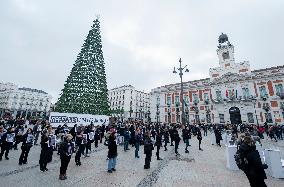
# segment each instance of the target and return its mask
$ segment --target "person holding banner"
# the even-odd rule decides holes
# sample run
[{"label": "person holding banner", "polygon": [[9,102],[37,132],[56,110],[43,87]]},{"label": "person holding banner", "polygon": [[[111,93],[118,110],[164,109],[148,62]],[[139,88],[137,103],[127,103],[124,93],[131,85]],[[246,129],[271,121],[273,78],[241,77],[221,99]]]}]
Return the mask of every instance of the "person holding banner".
[{"label": "person holding banner", "polygon": [[72,155],[74,151],[74,144],[72,142],[73,136],[71,134],[67,134],[65,139],[64,140],[60,145],[59,149],[61,162],[60,171],[59,180],[63,180],[67,179],[66,173],[68,165],[70,161]]},{"label": "person holding banner", "polygon": [[34,138],[33,133],[31,128],[29,128],[26,133],[22,137],[22,142],[23,142],[21,147],[22,151],[22,152],[19,159],[19,165],[26,164],[27,164],[27,160],[30,149],[33,145]]},{"label": "person holding banner", "polygon": [[14,140],[15,142],[15,137],[14,128],[11,127],[7,129],[9,130],[4,134],[3,135],[1,138],[2,142],[1,147],[0,162],[1,161],[4,154],[5,151],[5,156],[6,160],[9,160],[8,153],[9,155],[9,150],[12,148],[13,144]]}]

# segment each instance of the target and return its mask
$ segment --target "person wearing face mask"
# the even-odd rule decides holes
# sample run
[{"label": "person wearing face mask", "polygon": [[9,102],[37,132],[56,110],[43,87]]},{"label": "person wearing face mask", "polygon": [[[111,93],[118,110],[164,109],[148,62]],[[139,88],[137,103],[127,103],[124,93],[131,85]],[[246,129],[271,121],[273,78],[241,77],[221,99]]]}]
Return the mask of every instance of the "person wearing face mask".
[{"label": "person wearing face mask", "polygon": [[13,144],[14,140],[15,142],[15,137],[14,128],[12,128],[10,127],[6,133],[1,137],[2,143],[1,147],[0,160],[1,161],[5,151],[5,156],[6,160],[9,160],[8,153],[9,155],[9,150],[12,148]]},{"label": "person wearing face mask", "polygon": [[64,140],[61,144],[59,148],[61,162],[60,171],[59,180],[63,180],[67,179],[66,173],[68,166],[69,163],[72,155],[74,151],[74,144],[72,142],[73,136],[71,134],[67,134],[65,139]]},{"label": "person wearing face mask", "polygon": [[27,160],[30,149],[33,145],[34,137],[32,131],[32,130],[33,129],[29,128],[26,133],[22,137],[22,142],[23,142],[21,147],[22,151],[22,152],[19,159],[19,165],[26,164],[27,164]]}]

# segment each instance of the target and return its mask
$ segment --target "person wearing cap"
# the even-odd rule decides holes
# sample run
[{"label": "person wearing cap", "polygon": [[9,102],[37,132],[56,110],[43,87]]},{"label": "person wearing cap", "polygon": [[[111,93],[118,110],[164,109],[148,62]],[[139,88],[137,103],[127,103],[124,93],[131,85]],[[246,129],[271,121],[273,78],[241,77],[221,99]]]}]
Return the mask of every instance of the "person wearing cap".
[{"label": "person wearing cap", "polygon": [[66,173],[68,166],[69,163],[72,155],[74,151],[74,144],[72,142],[73,136],[71,134],[67,134],[63,141],[60,145],[59,149],[61,162],[59,178],[59,180],[63,180],[67,179]]},{"label": "person wearing cap", "polygon": [[109,137],[108,144],[108,159],[109,157],[108,164],[108,171],[106,172],[111,173],[114,171],[116,171],[115,166],[116,168],[116,164],[117,154],[118,156],[117,151],[117,146],[115,133],[114,129],[111,129],[110,133],[111,133]]}]

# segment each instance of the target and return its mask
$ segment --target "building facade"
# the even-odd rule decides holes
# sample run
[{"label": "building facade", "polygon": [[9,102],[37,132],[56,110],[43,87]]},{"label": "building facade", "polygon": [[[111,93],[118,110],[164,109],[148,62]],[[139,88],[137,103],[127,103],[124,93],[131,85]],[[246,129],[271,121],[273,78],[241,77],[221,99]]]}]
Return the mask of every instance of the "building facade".
[{"label": "building facade", "polygon": [[133,86],[129,85],[125,85],[123,86],[117,87],[112,89],[108,91],[108,98],[112,116],[119,117],[121,117],[125,119],[133,118],[134,119],[140,119],[145,121],[148,120],[149,116],[150,108],[150,104],[149,93],[144,93],[146,92],[136,90]]},{"label": "building facade", "polygon": [[28,88],[20,88],[16,85],[12,83],[0,83],[0,117],[4,117],[3,116],[8,114],[12,116],[13,117],[22,117],[27,118],[35,116],[42,117],[46,115],[47,115],[50,110],[51,101],[52,97],[47,93],[41,90],[34,89]]},{"label": "building facade", "polygon": [[236,124],[240,123],[263,124],[266,122],[269,124],[284,123],[284,66],[273,67],[251,71],[249,61],[236,63],[234,56],[234,47],[229,41],[227,35],[222,33],[219,37],[219,43],[217,49],[217,54],[219,61],[219,67],[214,68],[210,68],[209,73],[210,77],[205,79],[184,82],[184,91],[182,96],[180,92],[180,83],[162,86],[151,90],[150,97],[150,108],[151,118],[161,122],[181,123],[181,104],[184,103],[185,109],[185,121],[192,123],[232,123]]}]

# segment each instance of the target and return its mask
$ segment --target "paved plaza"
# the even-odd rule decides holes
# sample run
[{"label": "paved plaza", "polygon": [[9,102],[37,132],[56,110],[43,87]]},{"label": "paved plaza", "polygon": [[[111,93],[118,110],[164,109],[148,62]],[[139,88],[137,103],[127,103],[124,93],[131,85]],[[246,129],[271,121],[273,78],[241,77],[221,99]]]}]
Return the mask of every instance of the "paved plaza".
[{"label": "paved plaza", "polygon": [[[181,187],[185,186],[200,187],[224,187],[228,186],[233,187],[244,187],[249,186],[248,180],[242,171],[231,171],[226,168],[225,147],[219,147],[210,144],[210,136],[206,136],[202,144],[203,151],[199,151],[196,136],[192,140],[189,154],[184,153],[184,144],[182,141],[179,151],[182,156],[176,157],[174,153],[174,146],[169,146],[169,150],[166,152],[161,149],[161,153],[162,161],[157,161],[154,152],[152,157],[151,168],[149,171],[143,169],[145,155],[143,153],[143,146],[140,147],[140,159],[134,159],[134,147],[130,147],[129,152],[124,152],[122,146],[118,146],[118,154],[117,171],[111,174],[106,172],[107,160],[106,161],[107,147],[100,143],[96,150],[93,146],[93,151],[90,157],[82,158],[82,167],[75,166],[74,154],[67,171],[68,180],[63,181],[58,180],[60,161],[59,156],[54,152],[52,163],[47,166],[49,171],[42,173],[39,171],[38,160],[39,160],[40,146],[34,146],[31,150],[27,165],[19,166],[18,161],[20,150],[12,150],[10,153],[10,160],[4,160],[0,162],[0,175],[1,181],[0,186],[56,186],[112,186],[127,186],[131,187],[138,186],[140,187],[145,186],[166,187],[175,186]],[[272,178],[268,176],[266,182],[269,187],[284,187],[284,180]],[[274,142],[270,140],[264,142],[264,147],[276,146],[280,148],[282,156],[284,158],[284,141]]]}]

